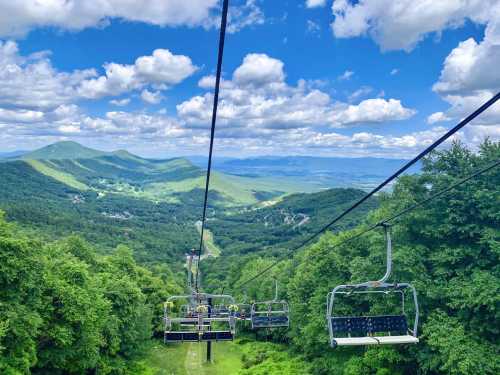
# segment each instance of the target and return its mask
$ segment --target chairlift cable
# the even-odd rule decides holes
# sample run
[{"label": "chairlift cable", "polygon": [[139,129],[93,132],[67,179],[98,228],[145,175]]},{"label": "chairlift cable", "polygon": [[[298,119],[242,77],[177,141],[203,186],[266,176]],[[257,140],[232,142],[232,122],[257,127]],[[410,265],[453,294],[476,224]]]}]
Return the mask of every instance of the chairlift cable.
[{"label": "chairlift cable", "polygon": [[[491,170],[500,165],[500,159],[474,173],[462,179],[422,201],[418,202],[379,222],[343,241],[334,246],[333,249],[337,249],[343,245],[365,235],[366,234],[383,225],[395,220],[417,208],[425,205],[436,198],[445,194],[457,187]],[[314,237],[308,239],[310,240],[301,242],[301,244],[289,250],[282,256],[270,265],[254,276],[236,286],[239,288],[242,287],[258,278],[279,264],[281,261],[306,244]]]},{"label": "chairlift cable", "polygon": [[196,291],[199,292],[199,272],[200,262],[203,246],[207,207],[212,163],[213,148],[215,135],[215,130],[219,97],[220,84],[222,71],[223,54],[224,50],[225,38],[227,24],[227,20],[229,0],[224,0],[223,4],[219,43],[218,56],[216,77],[213,107],[211,126],[211,131],[209,152],[204,199],[202,220],[200,232],[200,242],[198,252],[198,265],[196,269],[195,286]]}]

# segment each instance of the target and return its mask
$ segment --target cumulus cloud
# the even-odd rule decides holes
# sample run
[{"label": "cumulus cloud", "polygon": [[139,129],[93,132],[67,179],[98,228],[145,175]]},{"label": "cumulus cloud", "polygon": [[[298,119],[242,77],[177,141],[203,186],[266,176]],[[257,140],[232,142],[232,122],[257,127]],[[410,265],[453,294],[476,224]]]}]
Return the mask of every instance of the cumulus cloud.
[{"label": "cumulus cloud", "polygon": [[[460,27],[467,21],[486,26],[484,36],[481,41],[470,38],[459,43],[445,59],[439,79],[433,86],[433,91],[439,94],[451,106],[448,110],[437,112],[428,116],[427,120],[429,124],[461,119],[469,114],[500,90],[500,70],[497,65],[500,60],[500,0],[435,1],[431,0],[416,1],[410,0],[393,1],[389,0],[334,0],[332,8],[335,19],[331,25],[334,35],[338,38],[346,38],[362,36],[369,36],[384,50],[400,50],[411,51],[418,43],[431,34],[438,34],[446,30]],[[484,126],[500,124],[500,104],[496,104],[472,124]],[[398,73],[398,69],[392,69],[391,76]]]},{"label": "cumulus cloud", "polygon": [[443,68],[438,82],[433,86],[433,90],[442,94],[469,94],[479,90],[497,90],[500,86],[500,70],[498,69],[500,58],[500,5],[498,11],[499,11],[498,18],[488,24],[485,31],[484,39],[478,44],[472,37],[462,42],[455,48],[451,52],[445,59]]},{"label": "cumulus cloud", "polygon": [[430,33],[438,33],[448,28],[454,28],[460,26],[468,19],[478,23],[486,23],[491,14],[491,9],[498,6],[498,0],[478,0],[446,1],[424,0],[419,1],[407,0],[362,0],[358,1],[348,0],[334,0],[332,8],[335,19],[331,25],[334,35],[338,38],[347,38],[368,35],[374,39],[383,50],[396,50],[400,49],[410,51]]},{"label": "cumulus cloud", "polygon": [[283,68],[285,64],[281,61],[270,57],[265,54],[249,54],[243,59],[243,64],[238,67],[233,74],[233,78],[236,83],[244,86],[246,85],[261,86],[274,83],[280,83],[284,80],[285,76]]},{"label": "cumulus cloud", "polygon": [[[500,90],[500,73],[498,66],[500,59],[500,1],[492,6],[485,17],[486,26],[483,39],[479,42],[471,38],[461,42],[450,53],[445,59],[439,79],[433,86],[433,90],[441,96],[443,100],[450,104],[450,108],[444,112],[439,112],[431,115],[427,121],[431,123],[441,121],[458,120],[473,112]],[[489,125],[495,127],[500,127],[500,104],[496,103],[474,121],[471,126],[484,126]]]},{"label": "cumulus cloud", "polygon": [[446,113],[439,111],[441,112],[436,112],[427,117],[427,123],[430,124],[434,124],[438,122],[449,121],[452,119],[445,114]]},{"label": "cumulus cloud", "polygon": [[307,8],[311,8],[322,7],[326,5],[326,0],[306,0],[306,6]]},{"label": "cumulus cloud", "polygon": [[161,92],[157,91],[156,92],[152,92],[146,89],[142,91],[141,95],[141,99],[145,102],[151,104],[157,104],[161,102],[162,98]]},{"label": "cumulus cloud", "polygon": [[[33,136],[38,137],[45,135],[60,136],[71,134],[76,134],[80,137],[99,139],[107,138],[111,141],[118,137],[125,138],[139,142],[149,141],[154,138],[162,139],[171,138],[176,138],[188,135],[190,131],[184,128],[176,119],[160,114],[151,114],[120,111],[110,111],[101,117],[88,115],[75,105],[59,107],[53,111],[40,114],[30,113],[11,114],[0,109],[0,123],[7,119],[9,125],[7,133],[12,136],[21,137]],[[26,126],[23,122],[29,122],[30,126]]]},{"label": "cumulus cloud", "polygon": [[[245,28],[263,24],[267,21],[264,13],[259,4],[264,0],[237,0],[235,1],[230,1],[230,5],[228,11],[228,22],[226,31],[231,34],[236,33]],[[221,20],[220,10],[212,13],[209,17],[203,21],[202,26],[206,29],[220,28]]]},{"label": "cumulus cloud", "polygon": [[104,65],[105,75],[82,81],[78,90],[78,94],[83,97],[93,99],[100,98],[106,96],[116,96],[132,90],[140,89],[147,85],[162,85],[171,86],[179,83],[194,73],[198,68],[194,65],[189,57],[182,55],[174,55],[169,50],[163,49],[156,49],[151,56],[143,56],[136,59],[135,64],[131,65],[125,65],[114,63],[109,63]]},{"label": "cumulus cloud", "polygon": [[[0,37],[16,38],[25,36],[28,32],[36,28],[53,27],[64,30],[76,31],[92,27],[105,27],[114,19],[132,22],[141,22],[162,27],[167,26],[171,27],[182,26],[211,28],[220,26],[220,0],[155,0],[141,1],[119,0],[53,0],[49,1],[29,0],[0,0]],[[245,3],[230,6],[228,32],[236,32],[247,26],[263,24],[265,20],[264,14],[258,5],[258,0],[239,0]]]},{"label": "cumulus cloud", "polygon": [[38,122],[44,118],[44,113],[40,111],[35,111],[23,109],[15,110],[6,109],[0,108],[0,121],[7,122],[16,122],[27,123]]},{"label": "cumulus cloud", "polygon": [[[333,101],[330,95],[318,89],[318,85],[301,79],[294,87],[285,82],[284,62],[264,54],[248,54],[242,63],[234,72],[231,80],[223,80],[219,105],[219,123],[224,129],[222,135],[230,133],[229,126],[233,129],[231,136],[240,132],[236,128],[243,128],[246,133],[266,134],[269,130],[324,126],[339,127],[349,126],[360,123],[378,123],[409,118],[416,112],[404,107],[398,99],[367,99],[356,105]],[[210,119],[213,99],[212,91],[214,82],[214,76],[206,76],[199,81],[199,86],[210,91],[203,95],[198,95],[177,105],[178,117],[189,126],[194,127],[206,126]]]},{"label": "cumulus cloud", "polygon": [[[74,104],[83,99],[96,99],[106,96],[116,96],[134,90],[142,90],[141,97],[145,102],[156,104],[161,100],[162,96],[160,91],[178,83],[196,71],[197,67],[193,65],[189,57],[173,54],[167,50],[155,50],[151,56],[139,57],[132,66],[110,63],[105,65],[105,75],[98,76],[96,70],[92,69],[61,72],[54,68],[50,60],[50,53],[44,51],[25,56],[20,55],[17,43],[10,41],[0,42],[0,121],[16,123],[37,122],[41,120],[59,116]],[[130,103],[130,98],[111,100],[110,105],[124,106]],[[77,129],[66,124],[62,129],[66,132]]]},{"label": "cumulus cloud", "polygon": [[121,107],[129,104],[131,100],[130,98],[125,98],[120,100],[116,99],[110,100],[110,104]]},{"label": "cumulus cloud", "polygon": [[24,57],[19,54],[17,43],[10,41],[0,42],[0,106],[14,106],[31,109],[49,109],[73,101],[75,96],[76,86],[86,79],[95,75],[95,70],[74,71],[70,73],[56,71],[45,53]]},{"label": "cumulus cloud", "polygon": [[387,100],[380,98],[376,98],[374,99],[368,99],[363,101],[357,105],[350,105],[346,108],[332,114],[332,122],[333,124],[342,126],[363,123],[379,123],[387,121],[404,120],[409,118],[416,114],[416,110],[406,108],[401,104],[400,100],[391,99]]},{"label": "cumulus cloud", "polygon": [[202,25],[218,7],[218,0],[192,0],[188,1],[170,0],[151,0],[143,2],[139,1],[119,0],[67,0],[42,1],[29,0],[0,0],[0,36],[17,37],[22,36],[34,28],[47,26],[70,30],[81,30],[85,28],[103,26],[112,18],[116,18],[128,21],[142,22],[162,26],[175,26],[184,25],[193,26]]},{"label": "cumulus cloud", "polygon": [[[265,16],[262,10],[258,5],[256,0],[246,0],[243,5],[235,6],[230,6],[228,14],[228,24],[227,31],[230,33],[234,33],[238,32],[244,28],[255,25],[261,25],[265,23]],[[219,18],[217,20],[217,27],[220,23]]]},{"label": "cumulus cloud", "polygon": [[[360,132],[349,135],[328,131],[321,131],[309,128],[290,129],[285,132],[274,131],[260,134],[260,136],[249,136],[236,139],[232,138],[218,137],[217,146],[226,152],[240,154],[243,148],[247,154],[259,155],[268,154],[289,155],[292,148],[295,153],[309,155],[328,155],[358,157],[368,156],[374,157],[406,158],[419,152],[426,146],[430,145],[448,130],[444,127],[434,127],[424,131],[417,131],[402,135],[386,135],[369,132]],[[491,132],[479,131],[476,127],[474,133],[472,129],[465,129],[447,142],[444,147],[450,144],[452,140],[458,139],[466,143],[472,148],[477,148]],[[195,142],[197,146],[208,146],[209,136],[196,136]],[[181,142],[190,142],[187,138]]]}]

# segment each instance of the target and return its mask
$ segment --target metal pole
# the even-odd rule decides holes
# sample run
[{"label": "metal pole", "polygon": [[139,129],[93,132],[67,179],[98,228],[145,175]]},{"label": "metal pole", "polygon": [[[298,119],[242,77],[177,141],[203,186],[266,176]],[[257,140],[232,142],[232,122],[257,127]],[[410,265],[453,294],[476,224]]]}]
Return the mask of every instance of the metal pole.
[{"label": "metal pole", "polygon": [[[209,339],[209,341],[207,341],[207,361],[209,364],[212,360],[212,343]],[[209,319],[211,316],[212,302],[212,298],[208,298],[208,307],[209,305],[208,314]],[[211,326],[207,329],[211,330]]]},{"label": "metal pole", "polygon": [[379,280],[378,279],[377,283],[384,283],[388,280],[391,275],[392,269],[392,249],[391,232],[390,225],[386,223],[383,223],[382,225],[384,229],[387,249],[386,250],[386,272],[383,277]]}]

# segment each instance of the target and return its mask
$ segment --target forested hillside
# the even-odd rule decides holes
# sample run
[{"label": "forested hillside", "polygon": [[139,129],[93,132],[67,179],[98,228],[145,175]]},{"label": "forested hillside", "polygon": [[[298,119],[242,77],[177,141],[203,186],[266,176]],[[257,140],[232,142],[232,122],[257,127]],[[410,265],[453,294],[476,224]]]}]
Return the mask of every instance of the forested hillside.
[{"label": "forested hillside", "polygon": [[[267,300],[273,296],[274,278],[280,283],[279,297],[290,301],[291,328],[254,334],[245,323],[238,324],[237,340],[231,347],[221,346],[215,353],[223,358],[209,371],[244,374],[347,374],[497,374],[500,370],[499,322],[500,292],[500,191],[500,173],[497,167],[402,217],[393,225],[394,281],[413,283],[418,291],[421,313],[420,344],[331,350],[326,329],[326,295],[338,284],[376,279],[384,273],[385,245],[382,230],[373,231],[340,247],[336,245],[389,216],[427,198],[500,158],[500,144],[486,142],[477,154],[456,143],[449,151],[435,153],[424,161],[422,173],[399,178],[392,192],[385,192],[356,211],[315,243],[282,260],[275,269],[242,287],[241,283],[264,269],[299,242],[365,194],[358,189],[334,189],[313,194],[296,194],[246,207],[211,206],[208,226],[221,253],[218,258],[207,258],[202,264],[202,288],[206,291],[232,293],[238,301]],[[197,245],[198,233],[194,224],[199,217],[202,193],[200,189],[177,195],[178,202],[158,201],[123,193],[95,189],[96,176],[78,180],[89,189],[74,187],[42,173],[25,161],[12,161],[0,164],[2,180],[1,207],[6,212],[0,223],[0,374],[138,374],[185,373],[191,352],[182,346],[163,347],[153,338],[161,333],[162,304],[170,294],[185,293],[184,272],[181,268],[186,250]],[[340,307],[345,315],[367,315],[377,312],[393,313],[395,306],[392,301],[346,299]],[[55,166],[69,164],[68,159],[49,161]],[[408,303],[409,316],[414,311]]]},{"label": "forested hillside", "polygon": [[[281,297],[288,298],[291,304],[292,320],[290,332],[278,334],[274,338],[288,343],[295,358],[300,358],[304,366],[296,374],[498,374],[500,370],[500,262],[500,171],[498,167],[474,179],[401,218],[393,227],[394,261],[393,281],[414,283],[418,291],[421,311],[420,334],[421,341],[418,345],[387,346],[347,349],[330,349],[325,318],[327,293],[339,284],[377,279],[384,273],[385,245],[382,231],[372,232],[340,247],[335,245],[358,233],[364,226],[336,234],[327,234],[316,244],[299,253],[292,259],[286,259],[272,272],[244,287],[232,291],[242,299],[245,292],[251,299],[267,299],[272,296],[273,278],[278,278],[282,287]],[[381,207],[370,214],[365,225],[376,223],[402,209],[427,198],[462,178],[495,161],[500,160],[500,144],[486,142],[477,155],[457,144],[449,151],[435,153],[424,161],[422,174],[400,178],[394,188],[394,192],[381,197]],[[226,290],[255,274],[271,263],[272,259],[262,257],[251,261],[242,260],[237,266],[232,267],[226,283]],[[361,315],[394,309],[394,305],[380,301],[370,304],[351,298],[344,302],[343,311],[347,314]],[[282,374],[286,364],[267,366],[258,373]]]},{"label": "forested hillside", "polygon": [[38,172],[27,163],[18,161],[0,164],[0,175],[2,183],[0,194],[0,208],[5,211],[8,219],[13,220],[26,227],[37,230],[37,235],[49,239],[55,239],[74,233],[78,234],[95,244],[103,251],[108,252],[121,243],[127,243],[135,249],[135,258],[143,262],[166,261],[171,263],[181,259],[182,254],[196,243],[196,233],[193,228],[198,216],[199,199],[195,199],[201,194],[183,195],[178,203],[158,202],[117,193],[104,194],[93,190],[79,190]]},{"label": "forested hillside", "polygon": [[[107,153],[87,148],[73,142],[60,142],[24,155],[22,160],[10,160],[0,163],[0,178],[2,185],[0,192],[0,208],[5,211],[8,219],[38,231],[38,235],[51,240],[76,233],[106,252],[123,243],[133,247],[135,259],[143,263],[166,262],[170,264],[183,262],[183,254],[197,245],[197,231],[194,224],[199,220],[203,194],[204,172],[184,159],[152,160],[140,158],[125,151]],[[256,180],[214,173],[210,195],[209,218],[220,218],[213,227],[217,232],[217,240],[229,254],[246,247],[246,251],[260,251],[264,243],[284,242],[301,237],[315,224],[324,222],[328,217],[361,195],[362,191],[353,189],[335,192],[325,192],[310,196],[302,194],[289,197],[275,207],[286,215],[302,215],[305,220],[295,227],[271,225],[258,239],[249,240],[259,228],[258,218],[269,213],[276,220],[281,220],[273,207],[255,210],[257,203],[295,189],[289,186],[281,186],[270,180]],[[318,201],[327,199],[327,206],[317,212]],[[228,241],[224,232],[232,232]]]},{"label": "forested hillside", "polygon": [[84,374],[91,370],[100,374],[135,374],[140,370],[134,361],[142,355],[142,350],[161,323],[159,312],[166,297],[179,290],[172,274],[165,265],[152,272],[137,265],[133,258],[131,249],[119,245],[109,256],[101,256],[88,244],[77,237],[71,237],[54,242],[47,242],[27,235],[11,224],[7,224],[0,213],[0,319],[0,373],[8,375],[29,373],[44,374]]},{"label": "forested hillside", "polygon": [[[268,255],[276,248],[280,249],[292,246],[302,240],[320,227],[324,226],[327,222],[365,195],[364,191],[352,188],[337,188],[311,194],[293,194],[274,201],[265,202],[262,207],[253,207],[236,210],[229,210],[209,221],[208,228],[212,230],[219,245],[224,248],[227,254],[244,254],[250,252],[265,251]],[[349,228],[359,223],[359,219],[377,206],[377,199],[371,199],[352,216],[333,229],[338,230]]]}]

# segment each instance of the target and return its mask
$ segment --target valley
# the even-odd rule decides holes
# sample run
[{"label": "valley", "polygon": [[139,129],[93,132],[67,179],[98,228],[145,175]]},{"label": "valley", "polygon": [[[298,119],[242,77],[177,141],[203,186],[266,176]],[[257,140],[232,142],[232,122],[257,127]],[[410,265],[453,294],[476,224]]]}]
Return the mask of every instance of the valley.
[{"label": "valley", "polygon": [[[0,178],[2,185],[0,196],[0,208],[7,213],[7,217],[29,228],[36,228],[50,238],[73,234],[77,234],[109,251],[121,243],[131,246],[138,261],[145,263],[165,261],[180,267],[183,254],[189,249],[197,247],[198,232],[195,228],[200,216],[205,175],[203,169],[194,165],[186,159],[151,160],[142,158],[124,151],[106,152],[90,149],[74,142],[60,142],[16,157],[4,158],[0,163]],[[209,255],[218,256],[222,251],[233,255],[244,242],[253,245],[242,252],[260,252],[263,241],[274,245],[287,244],[291,239],[299,240],[313,228],[363,194],[360,190],[331,190],[308,194],[300,193],[304,190],[310,192],[315,190],[299,182],[281,181],[275,177],[247,177],[214,172],[209,195],[209,225],[206,244]],[[258,233],[260,239],[252,240],[248,238]],[[322,201],[327,204],[324,209],[320,207]],[[373,204],[366,209],[373,209]]]},{"label": "valley", "polygon": [[[117,369],[127,375],[200,374],[352,374],[375,373],[414,374],[431,363],[436,374],[448,374],[440,369],[452,354],[460,368],[476,361],[486,374],[495,374],[500,367],[495,361],[496,330],[484,322],[494,321],[495,309],[484,309],[497,301],[498,188],[500,176],[497,169],[453,190],[453,201],[446,194],[424,208],[412,211],[394,226],[394,280],[409,280],[416,285],[423,308],[419,348],[330,349],[324,318],[326,295],[337,285],[378,276],[384,269],[384,237],[379,229],[339,247],[339,243],[392,214],[428,198],[473,171],[498,159],[500,145],[486,142],[478,155],[470,152],[457,143],[451,150],[433,154],[424,162],[420,173],[402,176],[391,189],[374,196],[316,240],[292,253],[287,253],[365,195],[366,191],[353,187],[301,190],[301,183],[274,183],[275,176],[248,177],[217,171],[210,191],[205,248],[200,268],[202,291],[231,293],[237,301],[261,301],[273,298],[275,281],[279,284],[278,298],[287,300],[291,305],[290,328],[252,332],[248,324],[238,323],[235,342],[214,345],[215,361],[210,364],[203,362],[205,345],[163,345],[163,304],[169,296],[186,293],[185,254],[199,245],[204,171],[186,159],[149,160],[121,151],[107,153],[85,149],[74,143],[57,144],[21,157],[3,159],[0,163],[0,265],[3,303],[0,307],[0,350],[9,354],[0,357],[1,367],[50,371],[61,368],[76,368],[74,374],[90,368],[111,374]],[[388,301],[370,305],[346,300],[341,309],[367,314],[395,309]],[[280,260],[275,268],[258,279],[242,285],[247,280]],[[10,350],[18,347],[26,348],[19,354]],[[21,357],[26,365],[10,361]],[[467,318],[478,313],[481,319]],[[464,348],[473,348],[466,356]],[[419,355],[428,351],[429,358]]]}]

